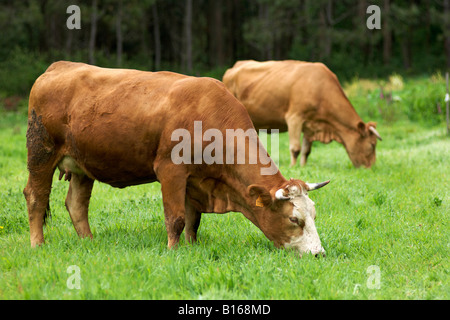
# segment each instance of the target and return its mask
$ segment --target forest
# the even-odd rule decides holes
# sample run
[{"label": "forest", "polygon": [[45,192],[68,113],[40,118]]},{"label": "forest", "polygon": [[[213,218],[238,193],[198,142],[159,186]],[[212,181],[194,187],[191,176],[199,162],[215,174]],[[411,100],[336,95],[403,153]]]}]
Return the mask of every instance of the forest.
[{"label": "forest", "polygon": [[[107,67],[126,67],[147,70],[169,70],[195,75],[207,75],[220,78],[226,68],[231,67],[235,61],[244,59],[267,60],[289,59],[324,62],[342,79],[350,79],[356,76],[374,78],[386,76],[394,72],[407,75],[429,74],[450,67],[450,0],[373,0],[187,0],[93,0],[89,1],[69,0],[0,0],[0,94],[4,96],[27,94],[33,82],[51,62],[58,60],[80,61]],[[370,16],[367,12],[368,5],[377,5],[381,10],[381,28],[370,30],[365,23]],[[80,7],[80,29],[70,29],[65,25],[70,15],[66,10],[71,4]]]}]

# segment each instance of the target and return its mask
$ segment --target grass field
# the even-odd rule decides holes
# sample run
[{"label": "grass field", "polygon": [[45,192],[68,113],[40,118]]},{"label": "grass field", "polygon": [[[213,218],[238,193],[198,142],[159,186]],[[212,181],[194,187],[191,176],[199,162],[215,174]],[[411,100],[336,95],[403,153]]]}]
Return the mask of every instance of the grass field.
[{"label": "grass field", "polygon": [[[25,137],[27,120],[24,114],[0,111],[0,299],[450,299],[449,277],[450,143],[443,126],[424,127],[407,121],[380,124],[378,128],[384,140],[378,144],[376,165],[371,169],[354,169],[341,145],[334,143],[328,145],[314,144],[307,168],[290,168],[286,133],[280,136],[280,169],[286,178],[294,177],[311,182],[332,179],[327,187],[310,194],[317,207],[316,225],[327,255],[325,259],[306,255],[300,260],[294,252],[276,249],[268,239],[240,213],[203,215],[197,244],[191,245],[182,240],[178,250],[168,250],[160,188],[158,182],[120,190],[95,182],[90,208],[90,222],[95,240],[82,240],[77,237],[64,203],[69,183],[58,180],[55,174],[51,198],[52,218],[44,230],[46,245],[36,249],[30,249],[27,211],[22,191],[27,181]],[[73,275],[82,276],[77,290]]]}]

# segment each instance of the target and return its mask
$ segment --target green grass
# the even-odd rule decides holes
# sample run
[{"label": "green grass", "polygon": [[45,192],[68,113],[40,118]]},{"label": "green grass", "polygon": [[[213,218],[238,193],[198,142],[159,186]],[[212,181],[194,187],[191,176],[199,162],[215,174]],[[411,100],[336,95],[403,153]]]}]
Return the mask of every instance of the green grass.
[{"label": "green grass", "polygon": [[[376,165],[371,169],[353,169],[344,148],[335,142],[328,145],[314,143],[307,168],[289,168],[288,140],[286,133],[280,136],[280,169],[286,178],[294,177],[311,182],[333,180],[327,187],[310,194],[317,207],[317,226],[327,257],[317,259],[307,254],[300,260],[294,252],[276,249],[268,239],[240,213],[230,213],[225,215],[205,214],[200,227],[197,244],[191,245],[182,240],[178,250],[168,250],[160,188],[157,183],[120,190],[95,182],[90,208],[90,222],[95,240],[78,239],[63,203],[69,185],[55,177],[51,197],[52,218],[44,230],[46,245],[36,249],[30,249],[26,206],[22,191],[27,181],[25,137],[26,115],[1,112],[0,117],[0,299],[446,299],[450,298],[449,275],[449,177],[450,141],[443,126],[423,127],[410,122],[378,125],[384,140],[378,144]],[[67,282],[71,274],[66,271],[73,265],[80,267],[81,289],[69,289]],[[377,266],[381,272],[379,289],[369,287],[371,279],[370,266]]]}]

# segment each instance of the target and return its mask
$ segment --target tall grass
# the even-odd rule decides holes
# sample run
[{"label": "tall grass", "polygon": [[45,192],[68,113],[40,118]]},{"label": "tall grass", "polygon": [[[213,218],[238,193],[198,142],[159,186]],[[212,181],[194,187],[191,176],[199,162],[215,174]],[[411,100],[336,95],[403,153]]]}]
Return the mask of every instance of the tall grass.
[{"label": "tall grass", "polygon": [[[309,194],[316,203],[317,215],[316,223],[327,257],[318,259],[306,254],[301,260],[292,252],[278,249],[253,225],[238,212],[224,215],[203,214],[197,244],[191,246],[182,239],[178,250],[168,250],[160,188],[156,183],[120,190],[95,182],[90,207],[90,221],[94,240],[78,239],[64,205],[68,184],[55,177],[51,197],[52,218],[44,229],[46,244],[36,249],[30,249],[26,206],[22,191],[27,181],[25,139],[26,115],[1,112],[0,117],[0,299],[446,299],[450,298],[449,285],[449,163],[450,144],[442,126],[423,127],[410,122],[380,123],[379,130],[385,140],[377,145],[377,164],[370,170],[353,168],[342,146],[336,143],[325,145],[314,143],[307,168],[289,168],[288,136],[282,133],[280,144],[280,168],[285,177],[295,177],[311,182],[332,179],[327,187]],[[78,266],[81,278],[80,289],[69,287],[72,265]],[[379,269],[379,287],[371,287],[372,265]]]}]

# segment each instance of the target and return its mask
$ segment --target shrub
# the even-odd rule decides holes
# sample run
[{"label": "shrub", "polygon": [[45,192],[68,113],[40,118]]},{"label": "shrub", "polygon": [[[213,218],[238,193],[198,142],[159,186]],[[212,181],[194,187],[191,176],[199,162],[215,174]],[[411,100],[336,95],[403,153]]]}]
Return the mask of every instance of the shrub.
[{"label": "shrub", "polygon": [[26,95],[28,94],[35,80],[45,71],[48,66],[48,64],[43,57],[35,53],[25,51],[17,47],[18,48],[13,49],[6,60],[0,62],[0,91],[4,96]]},{"label": "shrub", "polygon": [[361,79],[356,78],[344,85],[344,89],[350,100],[359,114],[364,119],[376,120],[381,119],[387,122],[391,122],[406,118],[413,121],[431,125],[441,123],[445,118],[445,81],[440,73],[436,73],[430,77],[414,78],[405,81],[400,75],[396,74],[391,75],[388,79],[373,80]]},{"label": "shrub", "polygon": [[[437,124],[445,119],[445,81],[439,74],[429,78],[412,84],[410,80],[403,91],[402,90],[401,96],[404,102],[405,112],[410,120],[431,124]],[[438,106],[440,106],[440,113],[438,107]]]}]

